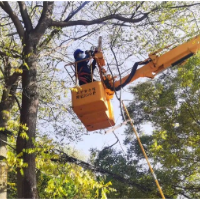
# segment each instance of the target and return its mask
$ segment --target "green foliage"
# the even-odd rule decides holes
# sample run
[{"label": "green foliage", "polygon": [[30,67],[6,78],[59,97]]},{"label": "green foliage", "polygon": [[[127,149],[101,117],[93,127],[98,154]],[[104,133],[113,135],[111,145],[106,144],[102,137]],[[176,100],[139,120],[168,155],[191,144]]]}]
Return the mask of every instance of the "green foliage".
[{"label": "green foliage", "polygon": [[[200,132],[200,124],[198,119],[200,118],[200,92],[199,94],[200,86],[199,78],[200,74],[200,58],[199,54],[191,58],[184,65],[179,66],[178,70],[169,70],[167,74],[162,75],[154,82],[150,82],[144,83],[135,88],[130,88],[135,98],[134,102],[129,105],[129,110],[137,125],[140,126],[150,121],[154,128],[153,136],[145,136],[152,140],[150,143],[145,143],[149,152],[149,155],[153,160],[155,166],[159,165],[158,172],[158,177],[166,177],[160,181],[165,194],[173,194],[182,195],[185,197],[196,198],[200,198],[200,193],[196,192],[199,185],[198,181],[199,175],[199,168],[197,160],[200,158],[199,150]],[[130,145],[130,152],[132,152],[132,147],[129,139],[127,136],[126,143]],[[128,128],[126,132],[130,134],[130,128]],[[169,179],[170,176],[174,178]]]},{"label": "green foliage", "polygon": [[[113,190],[110,186],[112,185],[111,182],[104,183],[103,179],[98,181],[95,176],[92,172],[84,170],[83,168],[79,166],[74,163],[70,164],[66,162],[62,162],[61,155],[54,153],[56,148],[57,144],[53,144],[52,140],[50,140],[45,136],[34,142],[36,147],[33,149],[25,149],[22,153],[17,155],[10,149],[7,155],[7,160],[9,167],[9,183],[8,198],[16,198],[16,167],[20,168],[20,171],[23,176],[23,169],[27,167],[27,164],[23,162],[23,159],[21,159],[21,154],[26,153],[29,154],[36,153],[37,184],[39,196],[41,198],[56,198],[79,199],[83,198],[87,199],[98,198],[106,199],[108,193]],[[8,141],[11,143],[11,140]]]},{"label": "green foliage", "polygon": [[[200,193],[198,192],[199,184],[199,168],[200,150],[199,146],[200,138],[200,92],[200,83],[199,79],[200,75],[200,57],[198,53],[181,66],[169,70],[163,74],[154,81],[145,82],[129,90],[134,94],[134,101],[128,106],[129,112],[135,123],[139,132],[147,122],[152,124],[154,130],[152,134],[142,134],[140,138],[156,174],[165,196],[168,198],[200,198]],[[137,140],[134,137],[130,124],[126,130],[126,138],[124,142],[127,148],[126,155],[116,151],[109,149],[101,151],[93,150],[92,154],[95,165],[99,166],[125,178],[127,178],[127,182],[119,181],[110,175],[106,177],[106,181],[112,181],[114,187],[118,192],[108,194],[108,198],[160,198],[153,178],[149,170]],[[140,187],[134,187],[136,183]]]},{"label": "green foliage", "polygon": [[[125,155],[122,154],[122,152],[116,151],[111,149],[107,149],[99,152],[93,149],[92,152],[94,155],[95,151],[98,155],[93,163],[97,166],[107,170],[115,174],[124,178],[124,180],[117,180],[114,176],[110,175],[106,175],[106,181],[111,181],[116,191],[108,194],[108,198],[115,199],[143,199],[152,198],[150,199],[160,198],[159,194],[157,191],[153,178],[149,172],[149,171],[144,168],[143,169],[144,163],[139,163],[139,159],[135,156],[137,152],[130,151]],[[137,143],[135,143],[131,146],[133,146]],[[174,196],[170,196],[171,198]]]}]

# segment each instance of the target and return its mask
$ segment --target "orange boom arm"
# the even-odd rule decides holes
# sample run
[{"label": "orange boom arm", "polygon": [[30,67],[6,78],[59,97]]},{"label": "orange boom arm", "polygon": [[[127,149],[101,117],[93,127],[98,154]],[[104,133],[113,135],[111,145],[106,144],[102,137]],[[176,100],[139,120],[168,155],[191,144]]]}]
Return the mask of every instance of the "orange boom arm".
[{"label": "orange boom arm", "polygon": [[[109,80],[109,85],[105,84],[105,88],[107,88],[107,92],[109,90],[113,91],[115,87],[116,88],[123,87],[128,84],[141,77],[145,77],[154,78],[157,74],[170,67],[181,63],[193,55],[197,53],[198,50],[200,50],[200,34],[192,39],[174,48],[168,52],[160,56],[158,56],[154,53],[150,54],[149,57],[150,62],[137,70],[133,77],[132,76],[130,80],[130,75],[124,76],[121,80],[115,81],[113,84],[113,80]],[[100,68],[102,67],[105,62],[103,61],[103,57],[101,52],[98,52],[96,56],[95,55],[98,64]],[[128,83],[127,79],[129,79]],[[105,76],[104,81],[106,78]]]}]

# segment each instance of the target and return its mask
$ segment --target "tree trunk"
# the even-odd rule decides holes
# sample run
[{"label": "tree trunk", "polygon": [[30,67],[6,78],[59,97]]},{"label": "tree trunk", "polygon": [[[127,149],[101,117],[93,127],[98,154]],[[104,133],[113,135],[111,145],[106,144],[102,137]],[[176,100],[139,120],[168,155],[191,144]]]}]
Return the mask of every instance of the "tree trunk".
[{"label": "tree trunk", "polygon": [[[3,141],[7,142],[7,136],[5,134],[1,133],[0,134],[0,199],[6,199],[7,197],[7,165],[5,161],[2,160],[6,158],[7,151],[6,146],[6,145]],[[2,125],[1,127],[3,127]]]},{"label": "tree trunk", "polygon": [[[37,56],[34,50],[34,46],[30,44],[30,39],[26,44],[26,46],[24,50],[25,54],[23,55],[31,55],[27,58],[26,56],[25,62],[28,64],[23,66],[22,83],[23,92],[22,97],[22,103],[20,123],[27,126],[28,128],[26,132],[29,138],[24,140],[19,134],[17,140],[17,153],[23,152],[23,161],[28,164],[28,167],[23,168],[23,175],[18,167],[17,172],[17,184],[18,198],[38,198],[36,184],[35,158],[35,153],[27,153],[22,150],[34,149],[34,145],[33,140],[35,140],[36,125],[38,105],[38,97],[36,77],[37,73],[36,65],[37,61]],[[23,130],[19,131],[22,132]]]},{"label": "tree trunk", "polygon": [[0,128],[4,128],[6,130],[1,130],[0,133],[0,199],[6,199],[7,197],[7,164],[5,160],[7,155],[7,149],[6,145],[7,141],[7,136],[8,132],[6,129],[6,125],[9,118],[9,113],[14,104],[15,100],[15,98],[14,96],[17,88],[17,84],[10,86],[7,85],[3,92],[2,98],[0,104]]}]

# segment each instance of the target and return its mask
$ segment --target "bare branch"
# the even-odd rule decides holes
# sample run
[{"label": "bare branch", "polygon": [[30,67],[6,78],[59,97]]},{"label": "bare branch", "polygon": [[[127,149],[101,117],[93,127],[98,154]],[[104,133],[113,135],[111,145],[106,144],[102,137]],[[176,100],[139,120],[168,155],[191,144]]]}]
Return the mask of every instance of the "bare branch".
[{"label": "bare branch", "polygon": [[[35,5],[32,9],[30,13],[31,18],[32,17],[32,13],[34,15],[36,9],[37,8],[41,7],[42,8],[44,7],[41,5]],[[33,13],[33,12],[34,12],[34,13]]]},{"label": "bare branch", "polygon": [[117,136],[115,134],[114,132],[114,134],[117,140],[116,141],[116,142],[109,146],[105,147],[102,151],[102,152],[108,149],[113,147],[113,146],[119,142],[119,140]]},{"label": "bare branch", "polygon": [[66,71],[70,77],[74,84],[76,84],[74,80],[73,79],[73,78],[69,72],[68,71],[66,67],[66,65],[64,65],[64,67]]},{"label": "bare branch", "polygon": [[[6,25],[10,25],[14,22],[9,22],[11,23],[3,24],[5,25],[0,24],[1,27],[8,26]],[[17,32],[16,31],[16,33],[17,33]]]},{"label": "bare branch", "polygon": [[18,33],[21,39],[22,37],[23,39],[24,33],[24,29],[19,19],[15,13],[13,11],[8,2],[6,2],[0,1],[0,6],[9,16],[12,20]]},{"label": "bare branch", "polygon": [[67,42],[69,40],[74,40],[75,41],[80,39],[86,36],[91,35],[96,32],[102,28],[102,26],[100,26],[100,27],[89,32],[76,38],[75,36],[75,38],[71,38],[66,41],[64,41],[58,46],[61,47],[63,43]]},{"label": "bare branch", "polygon": [[33,29],[31,20],[27,12],[26,5],[24,1],[18,1],[19,7],[20,7],[20,11],[23,21],[28,32],[29,32]]},{"label": "bare branch", "polygon": [[12,32],[14,33],[7,34],[6,36],[13,36],[19,33],[15,32]]},{"label": "bare branch", "polygon": [[142,17],[134,19],[128,18],[126,18],[120,15],[116,14],[108,15],[108,16],[93,20],[90,21],[86,20],[82,20],[72,21],[64,22],[52,21],[51,26],[61,27],[65,27],[77,25],[84,25],[88,26],[90,25],[99,24],[105,21],[113,19],[119,20],[124,22],[133,23],[137,23],[143,20],[147,17],[150,12],[148,13],[144,13]]},{"label": "bare branch", "polygon": [[136,7],[135,11],[132,15],[131,18],[132,20],[135,15],[137,10],[138,11],[139,8],[143,5],[144,1],[143,2],[139,2],[141,3],[137,6]]},{"label": "bare branch", "polygon": [[17,103],[19,110],[20,112],[21,110],[21,108],[20,103],[18,99],[15,94],[13,94],[14,98]]},{"label": "bare branch", "polygon": [[71,2],[68,1],[67,4],[64,9],[60,18],[60,21],[62,21],[64,17],[64,15],[70,5]]},{"label": "bare branch", "polygon": [[14,150],[16,151],[16,150],[12,145],[5,141],[1,139],[0,139],[2,142],[9,146]]},{"label": "bare branch", "polygon": [[[61,27],[65,27],[77,25],[83,25],[87,26],[96,24],[100,24],[108,20],[115,19],[123,22],[132,23],[136,23],[140,22],[145,19],[147,18],[150,13],[155,12],[155,11],[161,9],[158,7],[156,7],[150,11],[146,13],[142,13],[142,16],[140,18],[136,18],[132,19],[133,15],[134,17],[134,12],[130,19],[122,16],[118,14],[113,14],[97,19],[89,21],[87,20],[68,21],[60,21],[62,22],[56,21],[52,21],[51,26]],[[167,7],[171,9],[176,8],[181,8],[190,7],[192,6],[199,5],[200,3],[194,3],[196,4],[184,5],[181,6]],[[141,3],[140,6],[137,7],[138,10],[139,8],[139,7],[144,3]]]},{"label": "bare branch", "polygon": [[[60,30],[54,29],[50,34],[48,37],[48,39],[47,37],[44,41],[43,40],[39,46],[40,49],[42,46],[46,46],[51,40],[53,37],[54,36],[60,32]],[[100,27],[87,33],[79,37],[75,38],[70,38],[70,39],[75,41],[82,38],[86,36],[94,33],[101,29],[103,27]],[[67,41],[65,41],[63,42],[59,45],[59,47],[65,42]]]},{"label": "bare branch", "polygon": [[67,22],[76,14],[86,5],[91,1],[85,1],[84,3],[79,6],[79,7],[74,10],[76,11],[72,11],[64,21]]},{"label": "bare branch", "polygon": [[172,7],[168,7],[169,9],[178,8],[184,8],[191,7],[196,5],[200,5],[200,3],[193,3],[195,4],[186,5],[176,6]]}]

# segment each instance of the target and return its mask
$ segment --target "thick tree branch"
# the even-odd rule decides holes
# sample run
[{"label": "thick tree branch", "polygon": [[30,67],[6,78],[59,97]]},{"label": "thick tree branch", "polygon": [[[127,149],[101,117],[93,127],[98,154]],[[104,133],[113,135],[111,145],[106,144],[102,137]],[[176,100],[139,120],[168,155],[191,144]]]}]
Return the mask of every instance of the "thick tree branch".
[{"label": "thick tree branch", "polygon": [[17,80],[20,75],[21,77],[21,74],[20,73],[16,73],[16,72],[12,74],[9,78],[8,83],[7,81],[7,86],[10,86],[14,84]]},{"label": "thick tree branch", "polygon": [[84,25],[88,26],[90,25],[99,24],[105,21],[113,19],[119,20],[124,22],[133,23],[137,23],[143,20],[147,17],[149,13],[144,13],[142,17],[134,19],[128,18],[126,18],[120,15],[116,14],[108,15],[108,16],[93,20],[90,21],[86,20],[82,20],[72,21],[64,22],[52,21],[51,26],[61,27],[65,27],[77,25]]},{"label": "thick tree branch", "polygon": [[39,22],[43,20],[44,19],[47,12],[48,6],[48,1],[44,1],[43,4],[43,8],[41,16],[39,20]]},{"label": "thick tree branch", "polygon": [[86,1],[82,4],[68,15],[68,17],[63,21],[67,22],[75,15],[86,5],[91,1]]},{"label": "thick tree branch", "polygon": [[53,10],[54,2],[44,1],[43,4],[43,10],[41,16],[37,25],[35,29],[35,31],[37,34],[39,38],[38,37],[38,42],[40,38],[44,33],[51,23],[51,18]]},{"label": "thick tree branch", "polygon": [[26,5],[24,1],[18,1],[19,6],[20,8],[20,12],[24,23],[27,31],[29,32],[33,29],[31,20],[27,12]]},{"label": "thick tree branch", "polygon": [[[140,22],[145,19],[147,18],[150,13],[155,12],[155,11],[161,9],[158,7],[156,7],[147,13],[143,13],[143,16],[139,18],[136,18],[132,19],[132,18],[134,15],[129,18],[124,17],[118,14],[114,14],[108,15],[108,16],[93,20],[90,21],[86,20],[69,21],[65,22],[67,21],[58,22],[60,21],[52,21],[51,26],[61,27],[65,27],[77,25],[83,25],[87,26],[97,24],[99,24],[108,20],[115,19],[123,22],[132,23],[136,23]],[[197,5],[199,5],[199,3],[194,3],[196,4],[185,5],[172,7],[168,7],[169,9],[178,8],[182,8],[189,7]]]},{"label": "thick tree branch", "polygon": [[24,34],[24,30],[22,25],[16,14],[14,13],[8,2],[6,2],[0,1],[0,6],[9,16],[12,20],[18,33],[21,39],[22,37],[23,39]]}]

